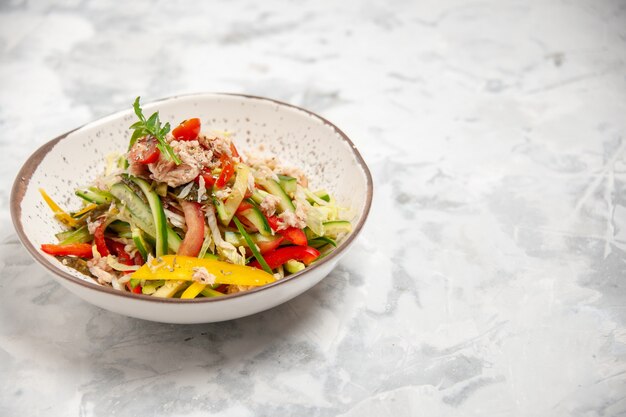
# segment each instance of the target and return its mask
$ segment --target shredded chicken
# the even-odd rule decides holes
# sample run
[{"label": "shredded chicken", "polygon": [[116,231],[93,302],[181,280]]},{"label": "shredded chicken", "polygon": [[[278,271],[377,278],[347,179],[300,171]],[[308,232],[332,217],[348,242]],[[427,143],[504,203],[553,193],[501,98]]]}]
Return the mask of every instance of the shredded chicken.
[{"label": "shredded chicken", "polygon": [[260,204],[260,208],[263,213],[267,216],[274,216],[277,207],[280,202],[280,198],[277,197],[271,194],[267,194]]},{"label": "shredded chicken", "polygon": [[178,165],[166,156],[162,154],[157,162],[148,165],[151,174],[151,178],[158,182],[165,182],[171,187],[176,187],[190,182],[198,176],[203,168],[211,165],[212,161],[213,153],[210,149],[206,149],[201,146],[197,140],[185,141],[179,141],[173,140],[169,143],[174,152],[180,159],[182,163]]},{"label": "shredded chicken", "polygon": [[97,278],[99,283],[104,284],[110,284],[115,276],[112,272],[112,268],[108,265],[107,261],[107,257],[94,256],[93,258],[87,261],[87,265],[91,273]]},{"label": "shredded chicken", "polygon": [[223,200],[227,198],[232,192],[232,190],[230,187],[226,187],[222,189],[214,192],[215,197],[216,197],[221,200]]},{"label": "shredded chicken", "polygon": [[308,187],[308,179],[302,170],[298,168],[294,167],[281,167],[276,173],[280,174],[293,177],[297,179],[298,184],[304,187]]},{"label": "shredded chicken", "polygon": [[305,217],[304,213],[298,213],[297,209],[296,212],[285,211],[278,215],[279,222],[278,223],[278,230],[282,230],[291,227],[295,227],[301,229],[306,227]]},{"label": "shredded chicken", "polygon": [[204,267],[193,267],[192,279],[197,282],[208,285],[213,285],[215,282],[216,276],[208,272],[208,270]]}]

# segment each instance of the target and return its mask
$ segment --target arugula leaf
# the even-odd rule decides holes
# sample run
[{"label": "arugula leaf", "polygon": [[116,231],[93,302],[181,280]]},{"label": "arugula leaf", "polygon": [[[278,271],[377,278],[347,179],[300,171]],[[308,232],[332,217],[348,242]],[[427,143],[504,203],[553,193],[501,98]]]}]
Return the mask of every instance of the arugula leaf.
[{"label": "arugula leaf", "polygon": [[160,151],[166,155],[178,165],[182,162],[165,139],[167,134],[170,130],[170,125],[168,121],[162,128],[158,112],[153,113],[146,121],[146,119],[140,106],[140,97],[137,97],[133,104],[133,109],[139,120],[131,125],[129,128],[134,130],[130,140],[129,149],[133,146],[138,139],[145,136],[151,136],[157,139],[157,146]]}]

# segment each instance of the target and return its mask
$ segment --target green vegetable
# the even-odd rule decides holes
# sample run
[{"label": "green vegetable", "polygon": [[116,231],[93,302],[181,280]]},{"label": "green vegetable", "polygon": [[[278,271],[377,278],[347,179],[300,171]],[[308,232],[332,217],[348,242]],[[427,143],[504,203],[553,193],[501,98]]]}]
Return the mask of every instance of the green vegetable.
[{"label": "green vegetable", "polygon": [[234,216],[233,220],[239,231],[245,240],[247,244],[251,250],[254,256],[262,267],[265,272],[272,274],[272,270],[271,269],[261,254],[256,245],[252,240],[250,236],[246,231],[240,221]]},{"label": "green vegetable", "polygon": [[293,177],[289,176],[282,175],[278,175],[279,183],[287,195],[288,194],[292,199],[295,194],[297,186],[297,179]]},{"label": "green vegetable", "polygon": [[262,235],[267,236],[272,236],[273,232],[266,218],[257,206],[253,199],[247,199],[246,201],[251,204],[252,207],[238,213],[240,215],[246,218],[249,222],[253,224]]},{"label": "green vegetable", "polygon": [[292,201],[279,183],[271,179],[256,179],[257,183],[263,187],[266,191],[275,196],[279,198],[279,205],[280,212],[287,211],[295,212],[295,207]]},{"label": "green vegetable", "polygon": [[89,202],[97,204],[106,204],[112,202],[114,197],[109,192],[101,190],[95,187],[90,187],[83,189],[78,189],[74,192],[78,196]]},{"label": "green vegetable", "polygon": [[83,226],[77,229],[59,233],[55,235],[59,241],[59,244],[62,245],[76,243],[84,243],[89,242],[93,239],[89,232],[87,226]]},{"label": "green vegetable", "polygon": [[228,225],[233,217],[237,209],[243,200],[248,186],[248,176],[251,175],[249,168],[243,164],[238,164],[235,169],[236,171],[236,179],[231,192],[224,202],[216,198],[214,200],[218,216],[221,222],[224,226]]},{"label": "green vegetable", "polygon": [[284,265],[285,268],[288,272],[293,274],[305,269],[305,264],[294,259],[289,259]]},{"label": "green vegetable", "polygon": [[132,228],[132,237],[133,241],[144,261],[147,261],[149,252],[151,254],[151,248],[145,240],[142,231],[137,227]]},{"label": "green vegetable", "polygon": [[132,177],[131,180],[140,187],[147,199],[152,213],[153,223],[155,226],[155,252],[157,258],[168,253],[167,222],[162,204],[160,198],[145,180],[136,177]]},{"label": "green vegetable", "polygon": [[157,139],[157,146],[161,152],[166,155],[178,165],[181,164],[180,158],[176,155],[171,147],[166,141],[166,135],[170,130],[170,126],[168,121],[162,128],[158,112],[153,113],[147,120],[143,114],[140,104],[140,97],[137,97],[133,105],[135,113],[140,120],[130,126],[130,129],[134,130],[130,140],[129,149],[133,146],[138,139],[145,136],[151,136]]}]

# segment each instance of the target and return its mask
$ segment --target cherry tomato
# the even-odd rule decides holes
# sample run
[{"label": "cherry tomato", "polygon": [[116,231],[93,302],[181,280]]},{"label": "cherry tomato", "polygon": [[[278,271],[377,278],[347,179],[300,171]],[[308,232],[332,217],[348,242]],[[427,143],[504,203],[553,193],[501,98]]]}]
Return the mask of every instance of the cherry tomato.
[{"label": "cherry tomato", "polygon": [[178,127],[177,127],[172,131],[172,135],[178,140],[193,140],[197,138],[201,128],[201,123],[199,118],[192,118],[182,121]]},{"label": "cherry tomato", "polygon": [[132,147],[129,152],[128,157],[129,161],[132,163],[148,164],[156,162],[159,158],[160,152],[157,146],[158,142],[154,137],[145,137],[138,140]]}]

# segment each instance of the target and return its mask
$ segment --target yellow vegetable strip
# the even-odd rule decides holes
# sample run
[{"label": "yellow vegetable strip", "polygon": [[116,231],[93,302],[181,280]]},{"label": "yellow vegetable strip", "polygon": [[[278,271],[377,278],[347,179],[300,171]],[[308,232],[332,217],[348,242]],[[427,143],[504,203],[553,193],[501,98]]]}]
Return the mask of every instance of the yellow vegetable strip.
[{"label": "yellow vegetable strip", "polygon": [[133,278],[147,280],[170,280],[193,281],[194,268],[202,267],[206,268],[207,272],[215,276],[214,283],[219,284],[248,285],[246,286],[261,286],[275,281],[274,276],[256,268],[246,266],[238,265],[212,259],[172,255],[164,255],[145,264],[131,276]]},{"label": "yellow vegetable strip", "polygon": [[89,204],[82,209],[77,212],[73,213],[73,217],[76,218],[77,218],[90,211],[96,208],[98,206],[95,204]]},{"label": "yellow vegetable strip", "polygon": [[54,202],[42,188],[39,188],[39,191],[45,201],[54,213],[55,217],[64,224],[70,227],[75,227],[77,224],[76,220],[74,219]]},{"label": "yellow vegetable strip", "polygon": [[180,298],[183,299],[192,299],[196,297],[206,286],[206,284],[203,284],[199,282],[194,282],[183,292]]}]

